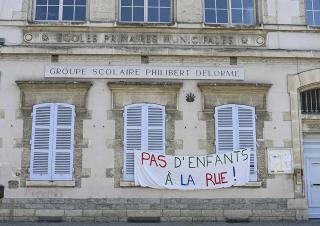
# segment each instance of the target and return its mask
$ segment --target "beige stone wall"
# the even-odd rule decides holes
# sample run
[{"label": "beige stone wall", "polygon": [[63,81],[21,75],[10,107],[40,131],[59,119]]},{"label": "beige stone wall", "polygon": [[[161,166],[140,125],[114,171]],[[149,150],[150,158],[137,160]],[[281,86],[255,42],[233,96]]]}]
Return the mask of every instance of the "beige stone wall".
[{"label": "beige stone wall", "polygon": [[[99,198],[106,197],[124,197],[131,198],[133,194],[138,198],[166,197],[170,198],[237,198],[240,191],[242,198],[294,198],[293,175],[283,175],[269,176],[264,172],[260,172],[265,175],[265,186],[252,188],[235,188],[212,191],[192,191],[186,192],[146,189],[130,187],[120,188],[115,188],[115,182],[119,171],[115,167],[115,160],[120,150],[114,148],[117,128],[112,111],[112,91],[106,84],[118,80],[93,79],[88,96],[87,108],[90,113],[91,117],[83,120],[83,141],[88,145],[83,149],[82,162],[82,171],[81,188],[30,188],[16,187],[13,183],[11,189],[6,188],[6,197],[16,198],[21,197],[28,198],[73,198],[94,197]],[[0,183],[8,185],[8,181],[21,181],[21,162],[23,146],[23,125],[20,110],[22,105],[20,93],[15,80],[44,80],[44,67],[50,63],[50,57],[30,55],[26,56],[12,55],[6,55],[0,63],[2,72],[0,95],[0,107],[3,111],[0,121],[1,128],[6,128],[0,131],[0,136],[2,140],[2,148],[0,148],[1,164],[5,176],[0,178]],[[245,57],[247,58],[238,58],[238,65],[245,67],[245,83],[267,83],[272,85],[266,96],[266,109],[268,118],[263,125],[263,137],[259,137],[258,143],[263,142],[269,147],[289,147],[292,140],[291,133],[291,124],[288,120],[288,113],[290,109],[289,96],[287,92],[287,79],[286,75],[295,73],[297,69],[297,60]],[[182,85],[178,92],[176,105],[181,119],[174,122],[175,139],[184,145],[178,145],[175,151],[176,154],[205,154],[209,147],[202,144],[207,138],[208,125],[201,118],[204,107],[201,97],[201,92],[198,86],[199,81],[180,81]],[[227,66],[230,58],[224,57],[219,58],[205,57],[163,57],[151,56],[148,62],[153,65],[198,66]],[[110,56],[81,56],[72,55],[59,57],[60,62],[71,64],[101,65],[105,62],[112,64],[135,65],[140,64],[140,57]],[[185,101],[185,95],[192,91],[196,96],[195,102],[189,103]],[[317,60],[308,60],[308,67],[317,67]]]}]

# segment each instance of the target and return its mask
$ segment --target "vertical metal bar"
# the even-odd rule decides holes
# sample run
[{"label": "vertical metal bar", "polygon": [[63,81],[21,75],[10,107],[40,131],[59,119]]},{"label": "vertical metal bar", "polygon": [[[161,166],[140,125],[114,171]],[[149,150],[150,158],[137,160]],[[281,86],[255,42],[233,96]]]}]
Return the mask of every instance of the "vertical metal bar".
[{"label": "vertical metal bar", "polygon": [[317,89],[315,89],[314,92],[315,106],[315,113],[319,112],[318,111],[318,106],[317,93]]},{"label": "vertical metal bar", "polygon": [[307,92],[304,92],[305,96],[305,105],[306,109],[305,107],[305,113],[308,113],[308,105]]},{"label": "vertical metal bar", "polygon": [[315,97],[317,102],[317,110],[316,108],[317,111],[315,112],[319,113],[320,112],[319,109],[320,108],[319,103],[320,105],[319,98],[319,92],[320,90],[318,89],[316,89]]},{"label": "vertical metal bar", "polygon": [[309,93],[310,104],[310,113],[313,113],[313,109],[312,104],[313,106],[312,94],[312,90],[307,92]]},{"label": "vertical metal bar", "polygon": [[320,98],[320,89],[317,89],[317,93],[318,107],[318,113],[320,113],[320,104],[319,106]]},{"label": "vertical metal bar", "polygon": [[300,94],[300,104],[302,115],[304,112],[304,94],[302,91]]}]

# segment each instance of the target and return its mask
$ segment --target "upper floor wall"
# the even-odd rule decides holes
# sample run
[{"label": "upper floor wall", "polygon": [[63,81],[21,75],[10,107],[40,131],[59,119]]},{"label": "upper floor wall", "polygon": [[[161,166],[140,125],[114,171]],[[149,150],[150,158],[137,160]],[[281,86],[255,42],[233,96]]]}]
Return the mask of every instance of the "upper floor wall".
[{"label": "upper floor wall", "polygon": [[[168,10],[166,3],[161,3],[159,7],[154,7],[159,1],[136,0],[132,1],[122,0],[77,0],[75,4],[82,4],[86,2],[86,8],[74,8],[74,18],[77,9],[82,10],[82,17],[75,20],[86,25],[98,26],[102,23],[111,26],[118,26],[119,22],[150,23],[167,22],[168,26],[196,27],[200,28],[204,26],[219,25],[226,26],[243,24],[248,25],[305,25],[320,25],[320,16],[315,10],[319,7],[316,0],[244,0],[241,5],[241,1],[225,0],[218,1],[212,0],[172,0]],[[0,0],[0,20],[23,21],[30,23],[46,20],[49,18],[44,19],[43,11],[52,16],[53,21],[71,21],[75,19],[70,19],[70,10],[63,6],[62,0],[25,0]],[[161,16],[157,14],[165,15],[167,18],[161,21]],[[140,12],[145,13],[144,18],[139,17]],[[145,3],[145,7],[139,8],[139,4]],[[53,17],[56,12],[58,18]],[[163,2],[171,2],[169,0]]]},{"label": "upper floor wall", "polygon": [[[91,42],[93,47],[96,43],[107,44],[109,32],[118,32],[119,45],[123,45],[121,33],[128,36],[128,32],[134,33],[171,34],[186,34],[186,36],[173,36],[170,44],[185,43],[190,39],[189,46],[201,46],[200,38],[206,39],[208,46],[216,46],[215,42],[216,37],[194,37],[193,34],[219,34],[219,47],[225,47],[229,42],[229,47],[239,48],[239,45],[232,45],[239,40],[245,44],[241,47],[246,47],[272,50],[276,49],[297,50],[320,50],[320,45],[318,41],[320,37],[320,0],[177,0],[70,0],[0,0],[0,38],[5,38],[5,45],[38,44],[48,45],[53,44],[51,39],[46,40],[48,36],[60,37],[65,32],[77,32],[75,39],[80,40],[84,39]],[[95,34],[102,36],[104,31],[104,41],[95,41]],[[233,41],[227,41],[225,35],[232,36]],[[254,45],[249,44],[251,39],[255,41]],[[60,38],[55,44],[61,44]],[[156,44],[162,44],[158,39]],[[157,45],[162,48],[166,45]],[[41,32],[45,32],[43,38]],[[167,39],[161,40],[166,43]],[[75,41],[74,45],[79,44]],[[246,36],[244,40],[242,35]],[[237,32],[241,29],[241,33]],[[57,34],[53,32],[61,32]]]}]

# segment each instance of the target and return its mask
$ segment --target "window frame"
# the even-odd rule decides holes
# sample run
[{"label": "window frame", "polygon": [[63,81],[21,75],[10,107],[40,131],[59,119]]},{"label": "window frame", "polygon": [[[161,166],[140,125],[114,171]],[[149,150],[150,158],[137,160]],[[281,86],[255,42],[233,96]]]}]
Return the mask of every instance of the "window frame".
[{"label": "window frame", "polygon": [[[88,0],[84,0],[86,1],[85,8],[85,19],[83,20],[63,20],[63,12],[64,0],[59,0],[59,10],[58,19],[56,20],[37,20],[36,17],[37,0],[33,0],[32,2],[33,6],[32,9],[33,11],[32,16],[32,20],[36,22],[40,22],[55,23],[69,22],[80,23],[84,23],[87,21],[88,11]],[[48,4],[47,5],[48,7]],[[75,8],[75,5],[74,6]]]},{"label": "window frame", "polygon": [[[30,167],[29,169],[30,173],[29,177],[30,181],[72,181],[74,173],[74,160],[75,129],[75,119],[76,115],[75,110],[75,106],[71,104],[63,103],[41,103],[33,106],[32,115],[32,120],[31,137],[30,144],[31,142],[30,159]],[[34,159],[35,147],[34,149],[35,139],[36,119],[35,117],[37,109],[47,106],[50,107],[50,114],[49,119],[50,123],[49,127],[48,158],[48,175],[45,176],[33,174]],[[69,162],[70,174],[59,174],[59,177],[54,173],[56,161],[53,155],[59,152],[61,153],[66,152],[70,152],[70,160]],[[70,126],[70,150],[64,149],[58,151],[57,144],[57,133],[59,126],[61,130],[61,128],[68,129]],[[58,120],[58,106],[66,107],[70,109],[72,114],[71,122],[71,126],[59,125],[57,124]]]},{"label": "window frame", "polygon": [[[162,24],[172,24],[174,20],[174,12],[173,14],[174,6],[174,0],[170,0],[170,20],[167,22],[155,21],[157,22],[149,21],[148,18],[149,13],[148,11],[149,7],[148,6],[148,0],[143,0],[144,2],[143,8],[144,14],[144,20],[142,21],[132,21],[134,20],[128,21],[123,21],[121,18],[122,7],[121,0],[118,1],[119,10],[118,14],[119,18],[118,17],[118,22],[124,24]],[[160,9],[161,7],[159,6],[158,8]],[[132,18],[133,20],[133,16],[132,14]],[[133,8],[133,6],[130,7]],[[164,8],[166,8],[165,6]],[[160,14],[159,15],[160,17]]]},{"label": "window frame", "polygon": [[[258,4],[256,0],[253,0],[253,5],[252,9],[253,11],[253,15],[254,21],[253,22],[249,24],[243,23],[232,23],[232,12],[231,1],[233,0],[227,0],[228,2],[228,6],[227,10],[228,14],[228,23],[219,23],[207,22],[206,19],[206,6],[205,1],[207,0],[202,0],[203,8],[202,6],[203,12],[203,23],[206,25],[211,25],[220,26],[218,25],[225,26],[247,26],[247,27],[256,25],[258,21],[257,15],[258,7],[257,9]],[[243,12],[243,10],[245,8],[241,8]],[[216,14],[216,18],[217,20],[217,16]]]},{"label": "window frame", "polygon": [[[309,0],[306,0],[305,3],[305,21],[307,26],[311,28],[320,28],[320,22],[317,26],[317,24],[314,24],[315,22],[315,11],[318,11],[319,13],[319,17],[320,15],[320,5],[318,10],[314,10],[313,3],[314,3],[313,0],[311,0],[312,4],[312,10],[308,10],[307,7],[307,1]],[[312,12],[313,21],[313,24],[310,24],[308,22],[308,12]]]}]

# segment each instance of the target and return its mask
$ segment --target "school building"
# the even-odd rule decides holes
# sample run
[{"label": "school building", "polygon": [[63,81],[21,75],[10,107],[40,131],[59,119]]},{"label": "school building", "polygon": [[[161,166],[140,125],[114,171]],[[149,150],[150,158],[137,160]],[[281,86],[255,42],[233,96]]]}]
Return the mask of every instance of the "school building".
[{"label": "school building", "polygon": [[[320,73],[320,0],[14,0],[0,0],[0,220],[21,221],[53,220],[70,221],[170,221],[305,220],[320,217]],[[250,151],[250,178],[246,184],[227,188],[184,190],[159,189],[137,186],[134,181],[134,154],[136,150],[148,151],[175,156],[203,156],[236,150],[247,147]]]}]

